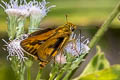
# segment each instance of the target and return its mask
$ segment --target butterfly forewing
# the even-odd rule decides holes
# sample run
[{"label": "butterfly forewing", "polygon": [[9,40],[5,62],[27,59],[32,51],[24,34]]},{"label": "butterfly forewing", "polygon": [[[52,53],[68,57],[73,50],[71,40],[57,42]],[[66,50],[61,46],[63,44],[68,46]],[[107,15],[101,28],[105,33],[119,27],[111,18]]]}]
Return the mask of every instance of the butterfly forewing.
[{"label": "butterfly forewing", "polygon": [[50,38],[50,37],[54,36],[55,32],[55,30],[51,29],[45,29],[47,30],[38,31],[31,34],[30,35],[28,38],[22,41],[21,40],[21,45],[24,50],[31,54],[34,54],[38,51],[36,51],[40,46],[40,45]]}]

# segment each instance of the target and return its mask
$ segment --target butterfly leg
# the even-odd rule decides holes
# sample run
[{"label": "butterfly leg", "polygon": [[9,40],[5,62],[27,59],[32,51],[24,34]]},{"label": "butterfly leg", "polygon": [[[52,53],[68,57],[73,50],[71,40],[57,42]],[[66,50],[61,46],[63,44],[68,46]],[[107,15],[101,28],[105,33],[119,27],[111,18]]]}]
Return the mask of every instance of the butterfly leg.
[{"label": "butterfly leg", "polygon": [[56,55],[53,59],[54,64],[56,64]]},{"label": "butterfly leg", "polygon": [[29,55],[31,56],[36,60],[38,60],[38,57],[33,55]]},{"label": "butterfly leg", "polygon": [[58,50],[59,55],[58,53],[59,58],[59,62],[60,64],[64,64],[66,61],[66,59],[64,55],[64,47],[66,44],[64,43],[68,43],[65,41],[68,41],[69,37],[68,39],[68,36],[64,38],[63,42],[60,46]]},{"label": "butterfly leg", "polygon": [[67,45],[70,44],[72,45],[70,46],[72,50],[74,50],[76,53],[75,54],[79,55],[79,51],[77,47],[77,41],[74,39],[70,40],[67,42]]}]

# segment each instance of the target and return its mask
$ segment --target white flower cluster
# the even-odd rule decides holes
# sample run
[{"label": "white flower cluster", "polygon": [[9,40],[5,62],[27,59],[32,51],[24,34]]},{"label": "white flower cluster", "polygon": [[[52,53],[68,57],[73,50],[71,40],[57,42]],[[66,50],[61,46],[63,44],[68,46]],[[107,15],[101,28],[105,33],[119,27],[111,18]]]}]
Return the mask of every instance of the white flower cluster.
[{"label": "white flower cluster", "polygon": [[37,15],[41,14],[42,17],[46,16],[46,15],[50,9],[51,8],[56,6],[54,5],[47,7],[45,6],[50,2],[47,2],[44,0],[41,2],[36,1],[34,0],[35,1],[31,1],[27,4],[29,5],[29,9],[30,15]]},{"label": "white flower cluster", "polygon": [[27,3],[27,1],[25,0],[19,0],[21,1],[15,0],[10,0],[10,2],[9,3],[5,2],[2,0],[2,3],[6,6],[4,7],[1,3],[0,5],[5,11],[8,15],[9,16],[21,16],[26,17],[30,15],[40,14],[43,18],[45,15],[46,15],[50,8],[55,7],[55,5],[49,6],[51,7],[47,7],[45,6],[49,3],[44,0],[41,2],[34,0]]},{"label": "white flower cluster", "polygon": [[25,17],[29,16],[27,5],[22,4],[23,0],[20,1],[20,5],[18,1],[19,0],[10,0],[10,2],[9,3],[5,2],[2,0],[2,2],[5,6],[5,7],[0,4],[0,5],[5,11],[8,15],[9,16],[25,16]]},{"label": "white flower cluster", "polygon": [[7,57],[7,59],[10,59],[11,56],[17,56],[20,61],[20,62],[25,60],[26,59],[28,58],[24,56],[24,50],[21,48],[20,43],[21,41],[28,37],[28,36],[29,35],[25,34],[20,37],[22,38],[12,40],[12,42],[10,39],[10,43],[9,43],[3,39],[2,40],[7,44],[5,45],[7,48],[7,50],[9,54]]},{"label": "white flower cluster", "polygon": [[[74,33],[71,36],[70,40],[73,40],[73,41],[70,42],[70,43],[67,44],[67,46],[65,47],[65,50],[67,51],[67,53],[71,53],[73,56],[78,56],[81,55],[82,53],[88,53],[90,49],[88,46],[88,43],[89,43],[89,39],[84,39],[85,38],[80,36],[80,34],[77,36],[77,38],[76,38],[76,34],[74,35],[74,38],[73,38],[73,35]],[[73,39],[74,39],[74,40]],[[84,40],[83,39],[84,39]]]}]

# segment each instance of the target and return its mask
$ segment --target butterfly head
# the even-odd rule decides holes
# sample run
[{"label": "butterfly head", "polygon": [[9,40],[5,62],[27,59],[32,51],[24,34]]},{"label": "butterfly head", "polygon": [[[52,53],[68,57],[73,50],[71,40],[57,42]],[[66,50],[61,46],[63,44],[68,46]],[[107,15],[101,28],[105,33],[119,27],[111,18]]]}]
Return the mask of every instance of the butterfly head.
[{"label": "butterfly head", "polygon": [[67,27],[72,31],[74,31],[76,29],[76,25],[73,24],[69,22],[68,22],[64,25]]},{"label": "butterfly head", "polygon": [[68,15],[66,15],[66,22],[65,26],[68,28],[69,28],[70,31],[74,31],[76,29],[76,25],[75,25],[70,22],[69,22],[67,18],[68,18]]}]

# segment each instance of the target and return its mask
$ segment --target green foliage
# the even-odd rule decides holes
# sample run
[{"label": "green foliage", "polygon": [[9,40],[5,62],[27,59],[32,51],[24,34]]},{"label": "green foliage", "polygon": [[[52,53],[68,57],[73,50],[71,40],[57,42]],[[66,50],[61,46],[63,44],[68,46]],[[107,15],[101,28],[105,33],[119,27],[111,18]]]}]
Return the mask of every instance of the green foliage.
[{"label": "green foliage", "polygon": [[120,74],[119,76],[120,72],[120,65],[114,65],[110,67],[109,63],[105,57],[103,52],[101,52],[100,47],[97,46],[98,51],[97,52],[96,54],[91,60],[88,64],[86,68],[85,68],[83,72],[79,77],[74,79],[75,80],[120,80]]},{"label": "green foliage", "polygon": [[[3,62],[0,61],[0,76],[0,80],[16,80],[16,78],[14,73],[10,66],[11,65],[5,64],[5,61],[1,61]],[[4,63],[4,65],[2,64],[1,63]]]},{"label": "green foliage", "polygon": [[96,54],[91,60],[88,64],[87,67],[86,67],[81,75],[82,76],[93,73],[100,70],[107,68],[110,66],[108,61],[105,57],[103,52],[101,52],[100,47],[97,47],[98,50]]},{"label": "green foliage", "polygon": [[83,76],[79,79],[77,80],[120,80],[120,65],[116,65],[109,67],[109,68],[98,71],[88,75]]},{"label": "green foliage", "polygon": [[25,68],[24,63],[21,62],[21,64],[19,60],[16,56],[12,56],[10,59],[12,60],[10,60],[11,62],[11,66],[15,74],[16,78],[16,80],[24,80],[24,78]]}]

